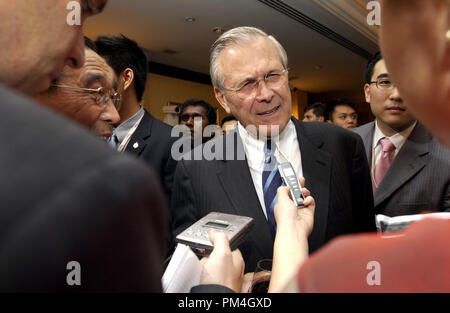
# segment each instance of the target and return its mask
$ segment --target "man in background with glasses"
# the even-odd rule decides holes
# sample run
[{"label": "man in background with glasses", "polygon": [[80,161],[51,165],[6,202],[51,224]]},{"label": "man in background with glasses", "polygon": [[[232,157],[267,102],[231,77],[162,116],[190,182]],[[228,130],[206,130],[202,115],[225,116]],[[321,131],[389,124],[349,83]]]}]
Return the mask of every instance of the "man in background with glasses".
[{"label": "man in background with glasses", "polygon": [[37,95],[35,99],[47,106],[85,126],[102,139],[106,140],[112,135],[113,127],[112,125],[120,120],[118,112],[120,104],[120,95],[116,92],[117,84],[113,70],[108,65],[104,59],[96,53],[96,46],[91,40],[85,37],[85,62],[83,67],[76,69],[66,66],[61,74],[52,84],[49,89]]},{"label": "man in background with glasses", "polygon": [[378,51],[368,63],[365,74],[366,82],[364,86],[365,97],[376,119],[372,122],[355,129],[356,133],[360,134],[366,147],[366,154],[370,165],[372,182],[374,194],[375,213],[391,216],[418,214],[424,211],[442,211],[450,209],[450,166],[448,162],[450,155],[449,151],[441,146],[433,137],[428,130],[411,115],[398,90],[392,82],[384,60]]},{"label": "man in background with glasses", "polygon": [[[254,27],[238,27],[223,34],[212,46],[210,58],[210,71],[216,98],[228,114],[234,115],[239,122],[236,130],[206,143],[204,147],[225,145],[225,158],[209,160],[182,160],[177,163],[171,209],[175,234],[179,233],[211,211],[249,216],[255,219],[254,227],[244,243],[239,246],[246,264],[246,272],[254,272],[258,260],[272,258],[274,237],[277,229],[273,213],[273,207],[276,201],[276,190],[282,183],[276,164],[287,161],[291,163],[298,177],[305,177],[307,187],[316,201],[316,212],[314,229],[310,237],[310,251],[314,251],[336,236],[343,234],[370,231],[375,231],[373,200],[369,171],[362,141],[358,135],[326,123],[303,123],[292,117],[292,102],[288,79],[288,64],[286,51],[275,38]],[[230,158],[229,151],[233,145],[235,154]]]}]

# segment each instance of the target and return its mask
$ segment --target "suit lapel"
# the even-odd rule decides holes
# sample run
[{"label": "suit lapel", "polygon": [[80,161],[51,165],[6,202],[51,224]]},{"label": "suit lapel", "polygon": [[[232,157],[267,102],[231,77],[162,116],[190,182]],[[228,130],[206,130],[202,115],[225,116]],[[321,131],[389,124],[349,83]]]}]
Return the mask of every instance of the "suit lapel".
[{"label": "suit lapel", "polygon": [[375,129],[375,122],[371,122],[366,125],[362,126],[360,134],[364,144],[366,155],[369,165],[370,169],[371,168],[372,158],[372,153],[373,137]]},{"label": "suit lapel", "polygon": [[226,136],[234,136],[235,160],[228,160],[218,161],[222,165],[217,174],[218,178],[221,183],[224,190],[231,203],[236,214],[248,216],[254,218],[254,226],[249,236],[254,242],[256,247],[262,255],[272,255],[273,251],[273,240],[270,229],[265,216],[255,189],[252,177],[248,166],[247,159],[243,160],[236,159],[238,149],[244,149],[242,141],[236,130]]},{"label": "suit lapel", "polygon": [[135,155],[138,156],[144,151],[147,145],[147,140],[151,135],[151,131],[153,122],[153,118],[144,108],[144,115],[139,125],[131,137],[128,143],[125,151],[126,151]]},{"label": "suit lapel", "polygon": [[306,181],[306,188],[310,191],[316,202],[315,219],[315,224],[319,227],[314,227],[313,231],[309,238],[310,247],[316,247],[324,242],[325,238],[329,204],[331,172],[332,170],[332,156],[328,153],[320,149],[324,142],[319,137],[315,137],[314,134],[307,133],[302,123],[297,120],[292,118],[296,128],[301,155],[303,175]]},{"label": "suit lapel", "polygon": [[374,203],[376,207],[379,204],[394,193],[399,188],[424,167],[426,163],[423,157],[429,153],[429,145],[431,138],[429,134],[420,123],[417,124],[391,165],[380,184],[374,196]]}]

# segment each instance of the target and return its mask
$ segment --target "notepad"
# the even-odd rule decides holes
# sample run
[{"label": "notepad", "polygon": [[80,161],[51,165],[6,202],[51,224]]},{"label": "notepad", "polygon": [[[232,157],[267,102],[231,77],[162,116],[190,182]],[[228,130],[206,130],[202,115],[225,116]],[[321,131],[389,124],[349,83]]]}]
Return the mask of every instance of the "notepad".
[{"label": "notepad", "polygon": [[178,244],[167,268],[163,275],[162,279],[163,293],[189,293],[192,287],[199,285],[202,272],[202,266],[198,258],[188,245]]},{"label": "notepad", "polygon": [[376,222],[378,233],[384,234],[403,230],[409,226],[413,222],[427,218],[450,219],[450,212],[435,212],[437,213],[420,214],[391,217],[380,214],[376,215]]}]

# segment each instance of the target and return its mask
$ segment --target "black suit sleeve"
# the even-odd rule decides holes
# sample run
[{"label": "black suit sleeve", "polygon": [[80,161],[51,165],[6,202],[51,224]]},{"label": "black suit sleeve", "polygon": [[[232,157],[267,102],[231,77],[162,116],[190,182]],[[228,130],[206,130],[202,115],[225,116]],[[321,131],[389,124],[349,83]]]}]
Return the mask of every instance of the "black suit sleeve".
[{"label": "black suit sleeve", "polygon": [[198,216],[195,206],[195,198],[194,189],[192,185],[194,183],[191,178],[186,164],[190,161],[179,160],[177,163],[174,179],[174,184],[172,193],[171,206],[172,229],[174,237],[201,218]]},{"label": "black suit sleeve", "polygon": [[[164,243],[166,210],[161,188],[151,170],[135,161],[117,154],[108,159],[91,164],[87,164],[66,181],[47,193],[41,202],[31,204],[26,214],[16,220],[15,225],[3,240],[0,261],[0,291],[15,292],[161,292],[162,262],[165,247]],[[65,267],[71,261],[77,261],[80,266],[81,286],[68,286],[66,279],[71,270]]]},{"label": "black suit sleeve", "polygon": [[374,204],[370,170],[364,148],[364,145],[359,135],[354,137],[356,138],[355,150],[353,155],[352,170],[352,202],[354,222],[353,228],[355,232],[371,232],[376,231],[375,219]]},{"label": "black suit sleeve", "polygon": [[191,288],[190,293],[235,293],[235,292],[227,287],[220,285],[216,285],[210,284],[208,285],[198,285]]}]

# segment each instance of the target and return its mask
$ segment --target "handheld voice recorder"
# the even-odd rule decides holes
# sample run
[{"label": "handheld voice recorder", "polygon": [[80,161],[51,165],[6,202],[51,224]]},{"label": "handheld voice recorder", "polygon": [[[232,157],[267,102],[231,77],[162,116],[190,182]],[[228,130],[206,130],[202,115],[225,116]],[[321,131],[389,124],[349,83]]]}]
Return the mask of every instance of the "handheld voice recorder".
[{"label": "handheld voice recorder", "polygon": [[281,176],[286,185],[290,187],[290,191],[292,200],[296,203],[297,206],[303,206],[304,196],[302,193],[300,185],[296,174],[290,162],[284,162],[280,164],[279,164],[278,168]]},{"label": "handheld voice recorder", "polygon": [[213,245],[209,238],[209,233],[212,228],[223,232],[227,234],[230,244],[231,251],[232,250],[236,249],[239,244],[243,242],[253,226],[254,220],[253,218],[229,214],[215,212],[211,212],[188,228],[177,236],[175,241],[190,246],[195,253],[201,255],[209,255],[213,249]]}]

